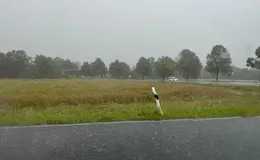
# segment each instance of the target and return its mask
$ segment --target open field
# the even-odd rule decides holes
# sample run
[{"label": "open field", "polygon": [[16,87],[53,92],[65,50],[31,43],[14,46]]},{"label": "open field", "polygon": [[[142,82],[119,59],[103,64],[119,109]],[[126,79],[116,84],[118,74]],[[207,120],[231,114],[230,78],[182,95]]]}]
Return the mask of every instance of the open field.
[{"label": "open field", "polygon": [[[251,116],[260,115],[260,87],[252,86],[232,86],[212,85],[173,83],[147,82],[139,82],[124,80],[0,80],[0,125],[22,125],[45,124],[57,124],[72,123],[91,122],[108,121],[131,120],[153,120],[183,118],[214,117],[239,116]],[[165,116],[160,116],[157,110],[154,99],[151,93],[151,86],[154,86],[159,94]]]}]

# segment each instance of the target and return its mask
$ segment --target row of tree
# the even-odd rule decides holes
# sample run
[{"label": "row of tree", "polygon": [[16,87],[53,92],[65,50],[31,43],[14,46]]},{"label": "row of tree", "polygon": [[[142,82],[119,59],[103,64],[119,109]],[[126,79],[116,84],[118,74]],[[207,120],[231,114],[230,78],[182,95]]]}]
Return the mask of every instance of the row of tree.
[{"label": "row of tree", "polygon": [[0,54],[0,78],[57,78],[62,76],[62,71],[68,69],[78,69],[80,65],[81,64],[77,62],[73,62],[68,59],[64,60],[64,59],[58,57],[54,58],[50,57],[47,57],[43,55],[37,55],[33,58],[28,56],[25,51],[21,50],[12,50],[12,51],[5,53],[7,54],[1,53]]},{"label": "row of tree", "polygon": [[[54,58],[41,55],[37,55],[33,58],[27,55],[25,51],[21,50],[15,50],[5,53],[0,53],[0,78],[58,78],[72,76],[99,77],[126,78],[156,78],[160,77],[164,80],[166,77],[173,76],[181,76],[186,79],[191,79],[201,78],[202,69],[207,72],[211,77],[215,77],[217,81],[220,76],[229,76],[233,75],[234,67],[228,50],[222,45],[215,45],[212,49],[210,54],[206,55],[206,66],[203,67],[199,58],[195,53],[187,49],[182,50],[175,59],[167,56],[162,56],[156,60],[152,57],[147,58],[143,57],[140,58],[135,66],[131,68],[127,63],[117,60],[111,63],[107,68],[104,62],[99,57],[93,62],[84,62],[82,65],[78,62],[74,62],[68,59],[63,59],[59,57]],[[260,47],[255,51],[256,57],[254,58],[248,58],[246,62],[246,66],[253,68],[260,69]],[[242,73],[246,73],[245,69]]]}]

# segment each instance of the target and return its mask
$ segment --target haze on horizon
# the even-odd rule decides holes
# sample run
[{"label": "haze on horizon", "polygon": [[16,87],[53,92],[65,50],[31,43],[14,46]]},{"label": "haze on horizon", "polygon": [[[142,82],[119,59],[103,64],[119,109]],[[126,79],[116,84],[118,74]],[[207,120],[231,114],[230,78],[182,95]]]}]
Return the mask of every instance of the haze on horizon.
[{"label": "haze on horizon", "polygon": [[100,57],[107,65],[116,59],[122,60],[133,66],[141,56],[157,58],[161,56],[168,56],[175,58],[182,49],[189,49],[197,54],[204,65],[207,55],[215,44],[223,44],[229,51],[232,58],[233,64],[239,67],[246,67],[245,62],[247,57],[254,56],[254,51],[260,44],[260,0],[254,0],[155,0],[72,0],[0,0],[0,52],[6,52],[13,49],[24,49],[30,57],[39,54],[43,54],[49,56],[67,58],[76,61],[93,61],[96,57]]}]

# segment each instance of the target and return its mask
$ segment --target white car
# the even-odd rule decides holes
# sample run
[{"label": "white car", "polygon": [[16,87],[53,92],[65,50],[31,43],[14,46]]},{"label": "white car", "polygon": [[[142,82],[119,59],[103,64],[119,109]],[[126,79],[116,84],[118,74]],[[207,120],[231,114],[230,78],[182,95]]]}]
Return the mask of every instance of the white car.
[{"label": "white car", "polygon": [[172,82],[178,82],[178,79],[174,77],[169,77],[169,81]]}]

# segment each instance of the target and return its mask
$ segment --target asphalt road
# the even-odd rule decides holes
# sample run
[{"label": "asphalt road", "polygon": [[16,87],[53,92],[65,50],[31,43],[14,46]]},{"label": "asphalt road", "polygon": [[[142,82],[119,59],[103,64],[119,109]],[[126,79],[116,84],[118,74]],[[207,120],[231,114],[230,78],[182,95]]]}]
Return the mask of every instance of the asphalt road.
[{"label": "asphalt road", "polygon": [[237,81],[229,82],[204,82],[206,81],[202,82],[204,81],[201,82],[197,81],[199,82],[195,82],[193,83],[206,84],[211,84],[226,85],[236,85],[251,86],[260,86],[260,83],[252,82],[247,81],[249,82],[246,81],[244,82],[239,81],[241,82]]},{"label": "asphalt road", "polygon": [[19,159],[34,160],[58,160],[62,159],[71,160],[157,160],[189,160],[187,159],[197,160],[259,160],[260,154],[260,117],[246,118],[247,119],[237,118],[226,119],[188,120],[137,122],[107,123],[51,126],[17,127],[1,127],[0,156],[0,160],[15,160]]},{"label": "asphalt road", "polygon": [[[251,86],[260,86],[260,83],[258,82],[250,81],[242,80],[244,81],[239,80],[229,81],[218,81],[218,82],[203,80],[191,80],[187,82],[183,80],[179,80],[178,83],[185,83],[202,84],[208,84],[225,85],[234,85]],[[137,81],[144,82],[142,81],[153,82],[161,82],[161,80],[160,79],[154,80],[148,79],[146,80],[131,80],[133,81]],[[170,83],[177,83],[175,82],[171,82],[167,80],[165,80],[165,82]]]}]

